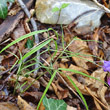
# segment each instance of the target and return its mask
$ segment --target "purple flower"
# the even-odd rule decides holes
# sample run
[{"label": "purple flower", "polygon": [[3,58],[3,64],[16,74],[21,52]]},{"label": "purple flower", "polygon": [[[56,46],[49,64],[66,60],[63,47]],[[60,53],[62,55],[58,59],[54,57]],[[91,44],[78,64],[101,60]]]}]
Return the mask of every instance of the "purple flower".
[{"label": "purple flower", "polygon": [[102,67],[105,72],[110,72],[110,61],[104,61],[104,63]]},{"label": "purple flower", "polygon": [[[104,63],[102,67],[105,72],[110,72],[110,61],[104,61]],[[108,74],[107,77],[107,82],[110,87],[110,74]]]}]

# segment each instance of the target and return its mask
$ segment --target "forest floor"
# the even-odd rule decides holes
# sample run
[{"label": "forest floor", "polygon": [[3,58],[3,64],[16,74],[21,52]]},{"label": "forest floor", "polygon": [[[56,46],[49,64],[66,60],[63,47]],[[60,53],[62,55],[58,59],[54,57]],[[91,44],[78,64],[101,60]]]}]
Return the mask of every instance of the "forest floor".
[{"label": "forest floor", "polygon": [[[68,25],[52,25],[40,23],[36,18],[36,16],[33,16],[37,24],[38,31],[35,31],[35,33],[30,33],[34,30],[31,23],[21,8],[15,3],[11,8],[8,13],[8,15],[5,20],[0,19],[0,110],[33,110],[37,109],[42,110],[86,110],[86,109],[93,110],[109,110],[110,108],[110,72],[110,65],[109,61],[110,59],[110,14],[105,13],[101,19],[101,23],[100,27],[96,28],[91,32],[88,31],[89,27],[84,27],[79,30],[75,30],[75,25],[72,23]],[[34,8],[33,0],[28,0],[24,3],[27,4],[30,10]],[[39,43],[37,45],[34,41],[36,39],[32,36],[36,34],[36,32],[39,39]],[[100,1],[104,6],[105,0]],[[37,52],[40,48],[39,54]],[[58,109],[59,106],[63,107]],[[38,64],[36,69],[36,63]],[[107,66],[107,71],[105,70]],[[105,3],[108,5],[108,2]],[[13,45],[10,43],[13,42]],[[19,39],[19,41],[16,40]]]}]

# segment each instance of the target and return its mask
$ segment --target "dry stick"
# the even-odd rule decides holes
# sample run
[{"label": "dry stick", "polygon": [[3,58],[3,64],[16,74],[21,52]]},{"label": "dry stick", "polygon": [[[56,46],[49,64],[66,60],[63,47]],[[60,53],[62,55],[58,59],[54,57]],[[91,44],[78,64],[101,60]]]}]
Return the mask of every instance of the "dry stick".
[{"label": "dry stick", "polygon": [[94,3],[102,9],[105,10],[106,13],[110,13],[110,10],[103,5],[98,2],[97,0],[93,0]]},{"label": "dry stick", "polygon": [[0,73],[0,76],[6,73],[7,73],[12,70],[18,68],[19,64],[16,65],[12,68],[7,69],[7,70]]},{"label": "dry stick", "polygon": [[[24,4],[22,0],[18,0],[19,3],[21,7],[24,11],[30,20],[33,27],[33,30],[36,31],[37,31],[37,25],[34,19],[30,17],[32,16],[31,15],[25,4]],[[35,66],[35,68],[38,68],[39,66],[40,57],[39,53],[40,55],[40,50],[38,50],[37,53],[37,60]],[[39,42],[38,34],[36,34],[35,37],[35,43],[38,44]],[[36,77],[38,70],[38,69],[34,71],[34,77]]]}]

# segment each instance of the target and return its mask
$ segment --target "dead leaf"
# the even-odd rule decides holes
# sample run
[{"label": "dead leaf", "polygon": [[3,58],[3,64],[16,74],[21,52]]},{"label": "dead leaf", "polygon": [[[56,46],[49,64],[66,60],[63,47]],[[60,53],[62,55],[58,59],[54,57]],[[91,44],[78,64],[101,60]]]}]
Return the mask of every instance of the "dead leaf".
[{"label": "dead leaf", "polygon": [[[12,35],[12,38],[15,40],[20,37],[26,34],[23,24],[23,21],[21,21],[18,25],[16,29],[14,31]],[[25,48],[25,44],[27,40],[26,39],[18,43],[19,49],[21,53],[24,48]]]},{"label": "dead leaf", "polygon": [[94,103],[95,103],[97,109],[95,110],[102,110],[102,108],[100,104],[94,99]]},{"label": "dead leaf", "polygon": [[78,64],[76,65],[85,69],[88,69],[92,67],[90,66],[93,64],[91,63],[91,65],[90,65],[87,64],[91,62],[93,62],[93,58],[92,57],[89,49],[86,42],[82,40],[79,38],[78,38],[72,42],[68,47],[69,51],[73,52],[73,57],[72,55],[73,62],[74,60],[76,64]]},{"label": "dead leaf", "polygon": [[98,28],[93,32],[95,33],[89,36],[89,40],[94,40],[92,41],[88,41],[88,45],[93,54],[93,55],[98,56],[98,47],[99,33],[99,29]]},{"label": "dead leaf", "polygon": [[[69,70],[70,69],[74,70],[79,71],[88,75],[90,74],[86,71],[87,70],[81,67],[77,66],[76,66],[72,64],[69,66]],[[69,74],[67,75],[74,75],[76,73],[72,72]],[[77,75],[79,75],[78,73]]]},{"label": "dead leaf", "polygon": [[[97,80],[96,79],[88,78],[87,76],[86,79],[89,79],[88,82],[86,82],[87,86],[90,86],[91,85],[91,88],[99,88],[104,86],[104,83]],[[98,78],[99,80],[101,80],[101,81],[105,81],[105,78],[107,74],[107,72],[104,72],[102,68],[98,69],[91,74],[92,77]],[[86,81],[86,80],[85,81]]]},{"label": "dead leaf", "polygon": [[2,66],[0,66],[0,72],[3,71],[7,70]]},{"label": "dead leaf", "polygon": [[[75,84],[79,89],[80,90],[82,94],[89,95],[86,89],[85,90],[85,85],[82,84],[78,82],[76,78],[71,75],[69,75],[69,76]],[[71,88],[76,91],[76,90],[72,83],[71,82],[66,76],[68,73],[67,71],[61,71],[64,73],[60,74]],[[60,63],[60,67],[62,68],[65,68],[65,65]],[[97,96],[97,95],[93,90],[92,93],[93,95]],[[88,87],[88,89],[89,89],[89,88]]]},{"label": "dead leaf", "polygon": [[24,99],[29,102],[33,102],[31,103],[35,104],[39,102],[41,98],[43,93],[41,92],[37,92],[39,91],[35,92],[26,92],[23,94],[22,95],[23,99]]},{"label": "dead leaf", "polygon": [[[109,110],[109,107],[105,105],[97,97],[92,94],[91,90],[88,89],[86,86],[85,88],[88,92],[94,98],[94,100],[96,100],[98,103],[101,104],[105,109]],[[96,103],[97,104],[97,103]],[[96,106],[97,106],[97,105]]]},{"label": "dead leaf", "polygon": [[16,106],[14,106],[16,105],[10,102],[0,102],[0,110],[18,110],[20,109]]},{"label": "dead leaf", "polygon": [[[40,77],[39,80],[40,84],[44,87],[45,87],[49,84],[48,83],[43,77]],[[49,89],[49,90],[54,91],[52,86],[50,84]]]},{"label": "dead leaf", "polygon": [[54,90],[56,95],[57,95],[58,99],[63,99],[67,97],[68,97],[69,93],[70,92],[66,89],[61,88],[58,83],[59,82],[56,82],[51,84]]},{"label": "dead leaf", "polygon": [[[27,78],[22,76],[19,76],[18,80],[20,84],[22,84],[27,81],[27,82],[22,88],[23,90],[27,88],[30,84],[32,86],[30,88],[34,91],[38,90],[39,87],[40,89],[40,84],[37,80],[30,77]],[[15,76],[14,74],[9,80],[12,85],[16,82],[17,78],[16,74]]]},{"label": "dead leaf", "polygon": [[45,110],[45,108],[43,104],[43,102],[41,102],[39,109],[40,110]]},{"label": "dead leaf", "polygon": [[77,108],[67,105],[67,110],[77,110]]},{"label": "dead leaf", "polygon": [[21,110],[36,110],[32,107],[24,100],[19,96],[18,95],[18,99],[17,103],[20,109]]},{"label": "dead leaf", "polygon": [[107,90],[107,87],[103,86],[104,87],[100,87],[97,92],[98,96],[105,105],[109,108],[110,108],[110,106],[106,100],[105,98],[105,94]]}]

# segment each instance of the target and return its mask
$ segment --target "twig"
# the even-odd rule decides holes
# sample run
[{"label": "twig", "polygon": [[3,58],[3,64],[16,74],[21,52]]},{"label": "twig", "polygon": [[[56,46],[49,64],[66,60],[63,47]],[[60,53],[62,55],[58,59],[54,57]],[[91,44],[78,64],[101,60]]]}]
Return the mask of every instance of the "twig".
[{"label": "twig", "polygon": [[12,68],[10,68],[7,70],[0,73],[0,76],[14,69],[18,68],[19,64],[16,65]]},{"label": "twig", "polygon": [[110,13],[110,10],[103,5],[98,2],[97,0],[93,0],[94,3],[102,9],[105,10],[106,13]]},{"label": "twig", "polygon": [[7,82],[12,75],[16,72],[17,68],[15,68],[11,73],[3,82],[3,83]]},{"label": "twig", "polygon": [[[34,19],[30,17],[32,16],[31,15],[25,4],[24,4],[22,0],[18,0],[19,3],[21,7],[24,11],[30,20],[33,27],[33,30],[36,31],[37,31],[37,25]],[[40,50],[38,50],[37,53],[37,57],[36,61],[35,68],[38,68],[39,67],[40,55]],[[35,37],[35,43],[38,44],[39,42],[38,34],[36,34]],[[34,71],[34,77],[36,77],[38,70],[38,69]]]}]

